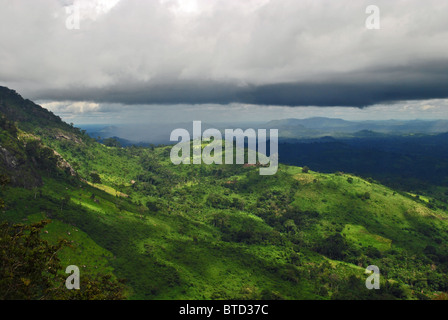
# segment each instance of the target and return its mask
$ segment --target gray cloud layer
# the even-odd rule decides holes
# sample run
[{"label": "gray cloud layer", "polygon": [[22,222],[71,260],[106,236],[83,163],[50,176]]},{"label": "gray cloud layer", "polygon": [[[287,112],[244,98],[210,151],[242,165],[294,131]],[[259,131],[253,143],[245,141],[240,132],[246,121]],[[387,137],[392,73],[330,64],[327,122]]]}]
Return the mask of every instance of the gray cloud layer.
[{"label": "gray cloud layer", "polygon": [[349,106],[362,107],[374,104],[419,99],[448,98],[448,18],[448,2],[435,0],[375,1],[381,10],[381,30],[366,30],[365,25],[365,9],[371,1],[259,0],[236,1],[228,0],[165,0],[161,1],[121,0],[111,9],[104,0],[81,1],[80,30],[68,30],[65,26],[67,16],[64,6],[72,2],[55,0],[0,0],[0,83],[12,87],[32,99],[86,101],[131,104],[199,104],[203,103],[228,104],[233,102],[266,105],[303,106]]}]

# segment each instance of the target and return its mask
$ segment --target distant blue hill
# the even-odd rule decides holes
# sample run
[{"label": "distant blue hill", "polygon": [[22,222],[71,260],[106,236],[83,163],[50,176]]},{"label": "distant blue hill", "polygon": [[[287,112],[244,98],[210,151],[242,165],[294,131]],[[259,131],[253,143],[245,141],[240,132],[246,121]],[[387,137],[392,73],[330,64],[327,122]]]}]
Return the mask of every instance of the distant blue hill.
[{"label": "distant blue hill", "polygon": [[[362,138],[383,137],[388,135],[433,134],[448,132],[448,120],[388,120],[350,121],[336,118],[316,117],[304,119],[291,119],[273,120],[265,123],[251,124],[234,122],[222,123],[215,125],[208,123],[202,123],[202,129],[211,128],[216,128],[222,131],[226,128],[240,128],[245,129],[249,128],[260,129],[278,129],[280,139],[297,139],[301,140],[308,139],[320,139],[326,137],[332,137],[337,139],[346,138]],[[192,122],[186,122],[184,123],[162,123],[134,124],[94,125],[81,125],[80,127],[86,130],[89,135],[95,138],[99,137],[103,138],[118,137],[126,141],[126,143],[145,144],[166,144],[173,143],[169,140],[171,131],[177,128],[184,128],[191,131]]]}]

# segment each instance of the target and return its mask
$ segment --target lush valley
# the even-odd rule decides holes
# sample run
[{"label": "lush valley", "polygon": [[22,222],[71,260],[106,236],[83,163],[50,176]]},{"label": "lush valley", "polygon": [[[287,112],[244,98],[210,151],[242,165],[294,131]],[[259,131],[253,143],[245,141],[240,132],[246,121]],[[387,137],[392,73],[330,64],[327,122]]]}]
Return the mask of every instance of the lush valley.
[{"label": "lush valley", "polygon": [[[372,180],[341,172],[349,170],[341,168],[324,173],[282,163],[276,175],[260,177],[257,166],[239,165],[173,165],[169,159],[170,147],[107,146],[99,143],[84,132],[65,123],[49,112],[5,88],[1,88],[0,169],[4,186],[1,191],[4,207],[0,214],[0,221],[29,224],[47,219],[51,220],[40,232],[41,239],[55,246],[59,239],[65,239],[71,245],[60,250],[58,256],[62,267],[74,264],[97,286],[102,275],[109,276],[108,285],[102,286],[104,290],[115,290],[119,279],[126,279],[123,295],[129,299],[426,299],[443,298],[448,290],[448,234],[448,214],[440,198],[434,199],[431,194],[412,194],[387,187]],[[381,272],[381,290],[367,290],[365,268],[370,265],[377,265]],[[3,274],[3,281],[16,281],[14,276]]]}]

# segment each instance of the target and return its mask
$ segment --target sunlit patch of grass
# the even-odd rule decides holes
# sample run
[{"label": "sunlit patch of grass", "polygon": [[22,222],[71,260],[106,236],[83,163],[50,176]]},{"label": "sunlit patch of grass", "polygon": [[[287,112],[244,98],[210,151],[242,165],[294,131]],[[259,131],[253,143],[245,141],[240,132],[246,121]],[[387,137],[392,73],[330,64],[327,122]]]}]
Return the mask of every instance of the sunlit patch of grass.
[{"label": "sunlit patch of grass", "polygon": [[128,195],[117,190],[109,186],[101,184],[95,184],[90,182],[86,182],[91,186],[104,191],[111,195],[120,197],[124,197],[127,198],[128,196]]},{"label": "sunlit patch of grass", "polygon": [[[66,267],[70,265],[77,265],[83,273],[94,274],[113,274],[113,269],[109,263],[113,256],[111,252],[101,247],[79,228],[62,222],[58,220],[52,220],[42,231],[41,235],[42,239],[47,240],[50,244],[55,244],[60,240],[66,239],[67,244],[58,254],[62,266]],[[30,223],[39,221],[48,218],[43,214],[37,214],[29,215],[28,218]]]},{"label": "sunlit patch of grass", "polygon": [[355,243],[359,244],[364,247],[368,247],[370,246],[376,248],[381,251],[385,251],[391,248],[392,240],[383,237],[376,234],[371,234],[366,228],[362,227],[364,226],[347,224],[343,229],[342,234],[345,235],[346,239],[354,242]]}]

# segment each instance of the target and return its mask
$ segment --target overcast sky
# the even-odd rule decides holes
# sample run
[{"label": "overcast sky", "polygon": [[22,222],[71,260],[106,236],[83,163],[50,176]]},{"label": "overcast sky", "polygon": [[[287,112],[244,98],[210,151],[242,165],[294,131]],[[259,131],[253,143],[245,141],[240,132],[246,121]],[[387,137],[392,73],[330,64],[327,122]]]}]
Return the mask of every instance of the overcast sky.
[{"label": "overcast sky", "polygon": [[[370,118],[448,118],[448,0],[396,0],[392,1],[332,0],[13,0],[0,0],[0,84],[14,89],[27,98],[34,100],[68,120],[77,123],[188,120],[233,120],[259,120],[320,115],[355,119]],[[380,30],[366,29],[366,7],[372,4],[380,8]],[[79,29],[71,29],[73,14],[80,7]]]}]

